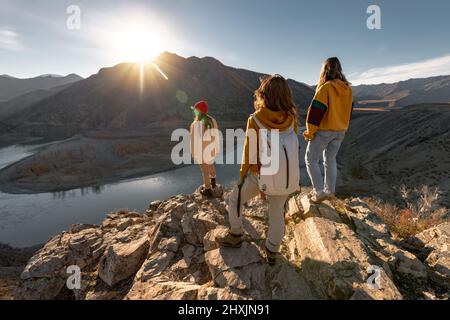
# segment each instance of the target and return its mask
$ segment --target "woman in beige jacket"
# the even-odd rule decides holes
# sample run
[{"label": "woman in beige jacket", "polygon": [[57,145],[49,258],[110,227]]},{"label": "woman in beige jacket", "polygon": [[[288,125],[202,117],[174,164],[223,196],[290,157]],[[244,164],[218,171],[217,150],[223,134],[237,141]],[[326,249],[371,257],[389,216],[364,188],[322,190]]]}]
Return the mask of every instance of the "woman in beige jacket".
[{"label": "woman in beige jacket", "polygon": [[191,154],[194,160],[199,164],[203,178],[203,185],[200,191],[201,194],[208,197],[213,197],[212,188],[216,188],[216,172],[214,164],[215,158],[219,152],[219,141],[218,126],[216,121],[212,116],[208,115],[208,104],[204,101],[200,101],[192,108],[194,115],[194,120],[190,127],[190,142]]}]

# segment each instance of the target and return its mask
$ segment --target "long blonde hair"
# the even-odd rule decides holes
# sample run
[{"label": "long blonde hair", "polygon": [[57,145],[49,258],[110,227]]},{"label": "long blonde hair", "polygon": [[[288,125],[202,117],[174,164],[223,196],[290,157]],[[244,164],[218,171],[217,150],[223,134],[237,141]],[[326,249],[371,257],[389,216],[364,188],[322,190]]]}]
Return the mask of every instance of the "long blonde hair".
[{"label": "long blonde hair", "polygon": [[328,81],[335,80],[340,80],[347,84],[348,85],[350,85],[350,83],[346,78],[342,70],[342,67],[340,62],[338,58],[336,57],[331,57],[326,60],[323,64],[318,84],[317,88],[319,88]]},{"label": "long blonde hair", "polygon": [[255,97],[254,105],[256,110],[264,107],[269,109],[273,111],[283,111],[287,114],[294,116],[296,115],[296,107],[293,101],[292,97],[292,93],[290,88],[287,82],[281,75],[275,74],[275,75],[264,77],[261,81],[260,87],[256,90],[254,95]]}]

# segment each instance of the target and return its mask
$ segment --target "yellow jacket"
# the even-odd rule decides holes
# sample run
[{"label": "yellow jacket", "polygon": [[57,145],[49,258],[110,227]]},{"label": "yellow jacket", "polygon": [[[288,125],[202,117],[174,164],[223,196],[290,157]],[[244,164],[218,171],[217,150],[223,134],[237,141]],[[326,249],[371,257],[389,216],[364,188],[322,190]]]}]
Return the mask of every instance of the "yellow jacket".
[{"label": "yellow jacket", "polygon": [[[295,109],[295,116],[292,116],[282,111],[273,111],[267,108],[261,108],[254,113],[258,120],[268,129],[278,129],[282,131],[289,129],[294,121],[294,129],[297,134],[298,132],[298,118]],[[257,139],[256,146],[259,146],[259,128],[251,115],[248,119],[245,139],[242,160],[240,171],[240,177],[242,182],[249,171],[255,174],[259,174],[260,165],[256,163],[250,163],[250,159],[257,159],[256,155],[250,155],[249,136],[250,138],[249,130],[255,130]]]},{"label": "yellow jacket", "polygon": [[325,84],[318,88],[311,104],[308,110],[306,122],[306,130],[303,135],[308,140],[312,140],[317,131],[346,131],[349,126],[353,105],[353,99],[351,87],[341,80],[333,80],[325,83]]}]

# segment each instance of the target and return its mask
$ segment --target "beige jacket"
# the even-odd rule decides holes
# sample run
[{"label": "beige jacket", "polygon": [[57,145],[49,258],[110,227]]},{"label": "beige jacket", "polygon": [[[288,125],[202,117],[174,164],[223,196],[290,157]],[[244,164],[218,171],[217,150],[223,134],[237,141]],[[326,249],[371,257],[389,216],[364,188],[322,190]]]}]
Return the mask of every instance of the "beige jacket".
[{"label": "beige jacket", "polygon": [[190,127],[190,149],[191,155],[196,162],[200,164],[204,163],[207,164],[212,164],[220,151],[220,137],[216,120],[212,117],[208,115],[212,122],[212,129],[206,129],[203,125],[201,121],[195,120],[192,123]]}]

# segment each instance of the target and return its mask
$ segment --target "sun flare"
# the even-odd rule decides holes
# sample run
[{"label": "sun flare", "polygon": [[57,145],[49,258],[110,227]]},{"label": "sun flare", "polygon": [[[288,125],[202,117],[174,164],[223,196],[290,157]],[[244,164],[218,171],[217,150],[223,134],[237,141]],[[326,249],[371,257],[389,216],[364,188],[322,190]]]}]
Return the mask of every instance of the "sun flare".
[{"label": "sun flare", "polygon": [[121,62],[125,62],[147,63],[151,62],[154,58],[165,50],[161,34],[158,30],[150,26],[135,24],[137,25],[129,25],[119,29],[115,37],[115,48],[114,48],[116,56]]}]

